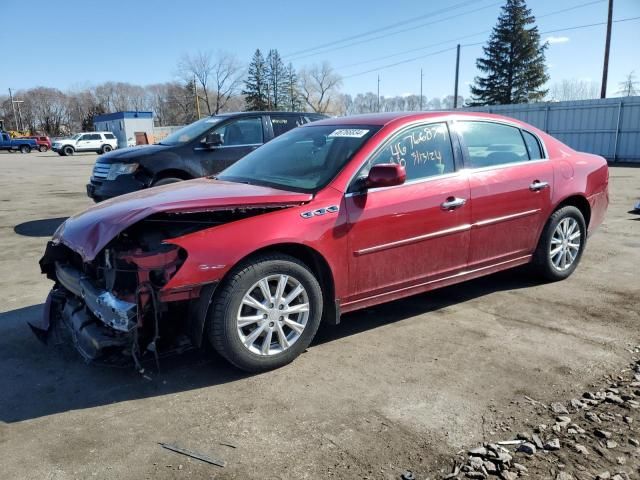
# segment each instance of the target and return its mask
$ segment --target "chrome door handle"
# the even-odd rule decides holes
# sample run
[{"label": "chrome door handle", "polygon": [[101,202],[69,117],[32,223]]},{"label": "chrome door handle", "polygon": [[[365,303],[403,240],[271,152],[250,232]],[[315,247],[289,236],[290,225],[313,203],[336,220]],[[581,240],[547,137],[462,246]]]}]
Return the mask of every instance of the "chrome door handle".
[{"label": "chrome door handle", "polygon": [[531,185],[530,183],[529,189],[534,192],[542,190],[548,187],[549,183],[548,182],[535,180]]},{"label": "chrome door handle", "polygon": [[466,199],[454,197],[448,197],[446,201],[441,204],[441,208],[444,210],[450,210],[461,207],[462,206],[466,203]]}]

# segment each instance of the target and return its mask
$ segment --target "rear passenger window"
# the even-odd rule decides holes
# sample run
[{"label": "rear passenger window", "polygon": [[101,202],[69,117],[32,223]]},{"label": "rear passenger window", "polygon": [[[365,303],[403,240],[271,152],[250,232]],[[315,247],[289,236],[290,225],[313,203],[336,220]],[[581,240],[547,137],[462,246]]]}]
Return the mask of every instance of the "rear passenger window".
[{"label": "rear passenger window", "polygon": [[110,139],[115,139],[115,136],[113,134],[109,133],[107,133],[106,135],[105,133],[105,138]]},{"label": "rear passenger window", "polygon": [[271,121],[272,119],[273,132],[276,137],[296,127],[301,125],[303,123],[299,115],[289,115],[285,116],[272,116]]},{"label": "rear passenger window", "polygon": [[524,138],[527,148],[529,154],[529,158],[532,160],[540,159],[544,158],[544,156],[539,142],[537,138],[532,134],[526,131],[522,130],[522,134]]},{"label": "rear passenger window", "polygon": [[369,165],[392,163],[403,165],[406,169],[407,181],[415,180],[453,172],[455,168],[453,152],[448,129],[445,123],[435,123],[411,128],[398,134],[380,151],[373,157]]},{"label": "rear passenger window", "polygon": [[523,138],[518,128],[496,123],[463,121],[457,123],[456,127],[462,134],[464,143],[468,150],[470,164],[470,168],[480,168],[525,161],[529,159]]}]

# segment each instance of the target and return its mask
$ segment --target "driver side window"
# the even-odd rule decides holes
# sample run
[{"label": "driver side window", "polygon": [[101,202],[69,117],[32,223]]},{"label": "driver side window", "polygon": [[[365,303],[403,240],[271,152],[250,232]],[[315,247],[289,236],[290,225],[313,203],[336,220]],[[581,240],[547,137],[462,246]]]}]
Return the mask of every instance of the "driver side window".
[{"label": "driver side window", "polygon": [[259,117],[251,117],[249,118],[243,118],[233,121],[215,129],[212,132],[220,134],[222,141],[222,146],[233,146],[263,144],[263,134],[262,119]]},{"label": "driver side window", "polygon": [[371,166],[378,164],[396,163],[405,167],[407,177],[407,181],[416,180],[454,172],[454,156],[448,129],[446,123],[431,123],[410,128],[397,134],[370,160],[366,173]]}]

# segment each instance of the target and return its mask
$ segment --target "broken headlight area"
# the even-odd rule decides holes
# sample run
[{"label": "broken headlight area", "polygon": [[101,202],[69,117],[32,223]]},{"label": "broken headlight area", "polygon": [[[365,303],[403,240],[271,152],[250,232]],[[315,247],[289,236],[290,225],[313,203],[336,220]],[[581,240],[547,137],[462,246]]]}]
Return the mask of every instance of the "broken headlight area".
[{"label": "broken headlight area", "polygon": [[121,364],[123,355],[138,365],[147,352],[155,357],[159,350],[168,351],[178,346],[184,349],[185,343],[179,323],[170,319],[183,318],[188,308],[188,301],[199,294],[198,287],[186,292],[164,294],[161,290],[178,270],[186,258],[186,253],[177,246],[166,244],[154,245],[152,251],[147,249],[151,244],[140,243],[133,249],[125,238],[118,238],[107,247],[92,262],[82,262],[78,254],[62,244],[49,243],[45,255],[41,261],[42,270],[56,283],[46,302],[43,318],[36,324],[30,324],[39,339],[46,341],[50,334],[59,327],[70,334],[72,342],[86,360]]},{"label": "broken headlight area", "polygon": [[146,354],[155,357],[160,353],[184,350],[190,341],[195,347],[201,345],[207,309],[216,284],[198,285],[177,289],[164,288],[182,266],[187,257],[186,251],[168,241],[201,230],[287,207],[283,206],[230,208],[201,212],[164,212],[154,214],[128,227],[108,242],[96,257],[86,262],[79,253],[86,245],[69,246],[65,244],[64,231],[49,244],[40,263],[42,272],[56,283],[47,301],[42,319],[30,325],[38,337],[45,342],[57,326],[65,326],[64,331],[69,331],[74,344],[87,360],[102,360],[124,354],[137,365]]}]

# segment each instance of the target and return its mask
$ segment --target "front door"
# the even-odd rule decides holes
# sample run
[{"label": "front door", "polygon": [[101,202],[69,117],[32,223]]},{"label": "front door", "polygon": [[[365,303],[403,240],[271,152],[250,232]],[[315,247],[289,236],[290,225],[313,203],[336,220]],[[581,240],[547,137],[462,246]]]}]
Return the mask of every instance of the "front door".
[{"label": "front door", "polygon": [[212,132],[220,134],[223,144],[208,147],[205,143],[206,136],[203,136],[199,145],[195,147],[194,152],[203,168],[203,175],[212,175],[223,170],[264,143],[264,131],[262,116],[244,117],[230,121],[215,128]]},{"label": "front door", "polygon": [[101,138],[100,134],[83,134],[79,139],[76,145],[76,150],[81,151],[96,150],[100,148],[100,143]]},{"label": "front door", "polygon": [[371,158],[359,175],[365,175],[372,164],[380,163],[398,163],[405,166],[407,177],[405,184],[393,187],[373,189],[361,194],[348,194],[345,200],[349,225],[350,271],[350,298],[344,303],[354,303],[361,299],[402,289],[448,276],[465,268],[467,259],[470,236],[469,184],[465,175],[456,172],[452,142],[445,122],[412,127],[399,133]]},{"label": "front door", "polygon": [[507,261],[531,254],[535,248],[542,228],[550,213],[553,182],[553,168],[545,158],[537,137],[516,127],[499,123],[465,121],[456,123],[457,130],[462,134],[466,165],[472,169],[469,173],[472,211],[472,222],[469,268],[476,268]]}]

